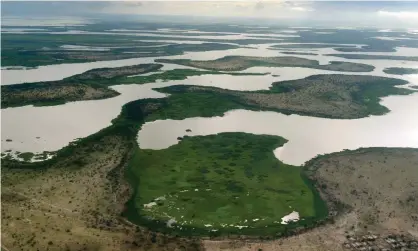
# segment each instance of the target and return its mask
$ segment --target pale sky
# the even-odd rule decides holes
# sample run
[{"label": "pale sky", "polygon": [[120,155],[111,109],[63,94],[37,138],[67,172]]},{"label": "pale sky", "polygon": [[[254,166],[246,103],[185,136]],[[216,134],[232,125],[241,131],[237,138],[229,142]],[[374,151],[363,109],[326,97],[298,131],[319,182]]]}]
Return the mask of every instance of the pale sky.
[{"label": "pale sky", "polygon": [[84,16],[105,15],[121,15],[139,19],[144,15],[161,15],[170,16],[174,15],[200,17],[227,18],[259,18],[284,21],[298,20],[308,23],[316,23],[333,25],[358,26],[395,27],[418,28],[418,2],[414,1],[299,1],[266,0],[238,1],[132,1],[113,1],[109,2],[93,1],[66,2],[62,1],[36,2],[2,2],[2,16],[30,15],[35,16],[52,14],[65,16],[74,15]]}]

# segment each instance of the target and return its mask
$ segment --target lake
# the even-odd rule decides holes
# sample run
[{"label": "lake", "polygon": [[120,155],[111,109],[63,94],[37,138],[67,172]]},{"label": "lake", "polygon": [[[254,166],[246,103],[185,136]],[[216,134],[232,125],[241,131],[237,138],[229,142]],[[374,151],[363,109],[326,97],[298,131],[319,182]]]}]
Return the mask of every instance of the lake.
[{"label": "lake", "polygon": [[[260,134],[278,135],[290,140],[284,147],[272,150],[279,159],[290,164],[299,165],[319,154],[372,146],[418,147],[418,111],[418,94],[406,96],[395,96],[384,98],[381,103],[391,110],[390,114],[353,120],[326,119],[294,115],[289,116],[272,112],[257,112],[241,110],[229,111],[223,117],[203,118],[189,118],[181,121],[163,120],[146,123],[138,134],[139,145],[144,148],[161,149],[177,143],[177,137],[185,135],[188,128],[192,129],[191,135],[205,135],[223,132],[239,131]],[[143,85],[127,85],[113,86],[121,95],[110,99],[73,102],[62,105],[49,107],[36,107],[30,106],[2,109],[2,152],[6,150],[38,152],[58,150],[77,138],[85,137],[110,125],[112,119],[116,117],[125,103],[142,98],[162,98],[166,96],[151,89],[179,84],[211,86],[234,90],[255,90],[268,89],[274,81],[299,79],[316,74],[360,74],[395,77],[410,81],[412,85],[418,85],[418,74],[401,76],[389,75],[382,72],[385,67],[418,67],[418,62],[391,60],[349,60],[323,55],[330,52],[330,49],[320,49],[321,55],[302,55],[297,57],[319,60],[322,65],[334,60],[371,64],[377,68],[371,73],[336,72],[305,68],[289,67],[278,68],[262,67],[253,67],[241,72],[268,72],[269,74],[261,76],[206,75],[190,77],[185,80],[152,83]],[[2,70],[2,84],[14,84],[27,82],[57,80],[95,68],[106,67],[116,67],[153,62],[154,57],[86,63],[43,66],[33,69],[24,69]],[[269,45],[250,45],[251,48],[242,48],[229,50],[202,52],[192,52],[181,55],[162,58],[191,58],[195,60],[208,60],[230,55],[259,56],[276,56],[283,55],[278,51],[269,49]],[[165,64],[163,70],[188,67]],[[409,54],[418,54],[416,49],[407,49]],[[402,48],[397,55],[406,53]],[[12,138],[12,142],[5,141]]]}]

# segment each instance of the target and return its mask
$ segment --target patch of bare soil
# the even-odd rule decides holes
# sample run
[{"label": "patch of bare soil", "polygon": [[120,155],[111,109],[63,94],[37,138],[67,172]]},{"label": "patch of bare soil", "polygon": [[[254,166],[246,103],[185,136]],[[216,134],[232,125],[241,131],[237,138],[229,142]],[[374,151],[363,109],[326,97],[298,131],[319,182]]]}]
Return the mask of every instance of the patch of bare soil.
[{"label": "patch of bare soil", "polygon": [[418,150],[414,149],[384,148],[370,148],[332,154],[314,159],[306,164],[308,175],[317,182],[316,185],[329,205],[331,214],[336,214],[335,222],[298,235],[279,240],[267,241],[252,241],[224,240],[220,241],[208,240],[203,241],[206,250],[254,250],[301,251],[386,250],[418,250]]}]

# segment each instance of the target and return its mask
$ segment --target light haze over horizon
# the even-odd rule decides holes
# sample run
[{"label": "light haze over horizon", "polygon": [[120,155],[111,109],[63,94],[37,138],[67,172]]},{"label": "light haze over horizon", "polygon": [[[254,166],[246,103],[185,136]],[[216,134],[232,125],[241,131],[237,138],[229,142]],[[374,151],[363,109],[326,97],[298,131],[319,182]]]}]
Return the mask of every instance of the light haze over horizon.
[{"label": "light haze over horizon", "polygon": [[[46,1],[42,2],[24,1],[2,1],[1,7],[3,25],[8,25],[8,19],[30,18],[34,19],[47,18],[51,19],[64,17],[82,20],[103,20],[142,21],[211,22],[219,22],[246,23],[261,24],[265,23],[281,25],[297,25],[337,27],[341,26],[354,27],[399,28],[418,28],[418,2],[410,1],[352,1],[348,2],[338,1],[282,1],[261,0],[257,1],[114,1],[110,2],[100,1]],[[157,18],[165,16],[161,19]]]}]

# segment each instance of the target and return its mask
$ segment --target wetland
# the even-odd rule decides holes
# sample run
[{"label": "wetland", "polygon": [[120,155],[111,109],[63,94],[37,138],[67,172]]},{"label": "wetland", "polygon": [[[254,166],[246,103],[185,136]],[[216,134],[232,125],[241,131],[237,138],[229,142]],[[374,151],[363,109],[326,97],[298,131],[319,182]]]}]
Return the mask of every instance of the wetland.
[{"label": "wetland", "polygon": [[[413,108],[418,106],[414,55],[394,59],[393,49],[403,41],[390,41],[380,46],[376,44],[358,45],[368,41],[362,37],[351,45],[333,42],[338,30],[320,34],[331,42],[327,45],[313,44],[318,41],[306,41],[310,33],[299,31],[293,37],[280,34],[251,33],[240,27],[224,29],[232,34],[217,33],[210,25],[206,31],[141,31],[134,34],[107,35],[109,27],[87,26],[92,34],[7,34],[3,61],[16,66],[32,66],[36,68],[2,68],[2,168],[2,228],[5,232],[1,242],[10,249],[101,250],[219,250],[221,245],[231,250],[345,250],[372,231],[376,236],[376,245],[386,245],[384,240],[393,236],[414,248],[412,232],[417,231],[414,197],[416,149],[386,147],[418,147],[417,114]],[[350,59],[335,61],[335,55],[324,55],[330,46],[345,53]],[[64,57],[61,64],[46,56],[57,48]],[[278,39],[291,41],[304,40],[305,44],[279,45]],[[55,49],[43,52],[41,45]],[[293,50],[282,54],[274,49]],[[320,239],[324,236],[331,236],[327,242]],[[38,43],[24,43],[32,38]],[[153,42],[132,39],[149,39]]]}]

